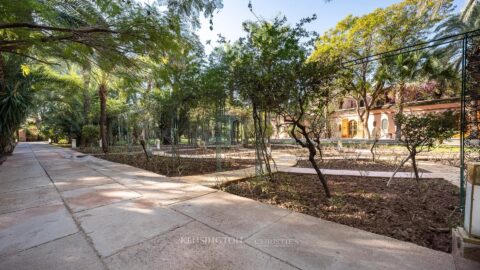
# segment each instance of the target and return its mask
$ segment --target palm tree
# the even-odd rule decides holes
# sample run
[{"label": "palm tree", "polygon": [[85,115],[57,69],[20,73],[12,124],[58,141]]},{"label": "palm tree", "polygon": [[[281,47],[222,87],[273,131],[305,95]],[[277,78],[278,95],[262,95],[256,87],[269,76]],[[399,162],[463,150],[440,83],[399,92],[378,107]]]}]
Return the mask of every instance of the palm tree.
[{"label": "palm tree", "polygon": [[[464,33],[480,29],[480,4],[474,2],[469,8],[469,16],[464,16],[465,13],[460,14],[452,16],[439,26],[436,30],[437,33],[436,38]],[[439,47],[436,52],[437,56],[442,58],[446,62],[454,63],[456,70],[460,70],[461,66],[462,50],[462,42],[454,42],[445,47]]]},{"label": "palm tree", "polygon": [[[387,69],[386,73],[390,84],[395,85],[395,102],[397,109],[397,113],[402,114],[404,109],[405,95],[406,88],[408,83],[415,81],[418,77],[422,69],[421,65],[421,61],[424,57],[424,52],[415,52],[408,54],[401,54],[388,60],[386,65]],[[401,127],[397,122],[396,131],[396,139],[400,138],[401,134]]]},{"label": "palm tree", "polygon": [[2,56],[0,53],[1,63],[4,65],[10,67],[7,69],[3,69],[0,80],[0,156],[6,154],[11,154],[15,148],[14,134],[26,118],[27,112],[31,104],[33,96],[30,85],[37,79],[34,75],[29,73],[24,67],[23,72],[21,63],[26,60],[20,57],[12,56]]},{"label": "palm tree", "polygon": [[462,11],[461,17],[462,21],[465,21],[469,19],[473,16],[475,15],[471,13],[476,9],[474,8],[478,5],[478,0],[468,0],[465,5],[464,9]]},{"label": "palm tree", "polygon": [[[169,50],[183,50],[183,44],[179,40],[185,39],[185,32],[189,31],[186,23],[191,22],[194,26],[198,25],[198,18],[201,12],[206,16],[211,15],[217,9],[222,7],[222,0],[195,0],[179,1],[175,0],[161,1],[167,8],[167,12],[157,5],[146,5],[138,1],[81,0],[67,1],[53,0],[43,4],[39,4],[35,1],[0,1],[0,16],[3,20],[0,24],[0,54],[18,55],[50,65],[50,59],[61,59],[71,63],[78,63],[85,67],[92,63],[100,68],[107,66],[105,73],[109,73],[113,67],[123,64],[130,65],[129,59],[137,55],[148,55],[154,59],[158,59],[167,55]],[[107,95],[107,80],[102,80],[99,90],[101,112],[100,123],[104,126],[106,117]],[[104,128],[102,128],[102,139],[104,151],[108,150],[106,143]],[[0,79],[8,68],[0,62]]]}]

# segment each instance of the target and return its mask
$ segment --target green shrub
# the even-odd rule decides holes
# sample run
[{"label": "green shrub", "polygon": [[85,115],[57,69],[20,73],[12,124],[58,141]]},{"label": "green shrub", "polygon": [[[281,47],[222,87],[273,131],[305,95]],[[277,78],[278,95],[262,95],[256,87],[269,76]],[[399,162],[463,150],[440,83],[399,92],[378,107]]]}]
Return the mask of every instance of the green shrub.
[{"label": "green shrub", "polygon": [[99,139],[99,127],[94,125],[84,125],[82,129],[82,136],[85,141],[86,146],[87,145],[90,145],[95,142]]},{"label": "green shrub", "polygon": [[26,129],[26,137],[27,141],[35,141],[39,140],[39,131],[36,125],[34,124],[29,124]]},{"label": "green shrub", "polygon": [[67,139],[60,139],[58,142],[58,144],[68,144],[69,143]]}]

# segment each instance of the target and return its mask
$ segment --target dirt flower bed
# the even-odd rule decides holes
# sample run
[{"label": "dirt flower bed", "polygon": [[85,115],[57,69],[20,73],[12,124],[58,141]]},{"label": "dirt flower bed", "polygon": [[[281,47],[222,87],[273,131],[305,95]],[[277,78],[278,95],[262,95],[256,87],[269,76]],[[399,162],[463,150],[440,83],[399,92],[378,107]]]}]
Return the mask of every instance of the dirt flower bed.
[{"label": "dirt flower bed", "polygon": [[[340,159],[338,160],[317,160],[318,166],[322,169],[328,169],[351,170],[379,171],[394,171],[398,165],[383,161],[379,161],[373,162],[370,160],[358,160]],[[312,168],[311,162],[307,160],[299,160],[296,167],[301,167]],[[406,165],[399,170],[402,172],[413,172],[413,167]],[[419,172],[429,172],[429,171],[419,168]]]},{"label": "dirt flower bed", "polygon": [[[216,149],[214,148],[193,148],[189,149],[178,149],[175,153],[182,155],[212,155],[216,154]],[[222,153],[220,154],[241,154],[245,152],[247,150],[244,150],[236,148],[222,148],[220,152]],[[174,151],[170,150],[166,152],[169,153],[174,153],[172,152]]]},{"label": "dirt flower bed", "polygon": [[[127,147],[129,146],[109,146],[108,151],[110,153],[126,153],[128,152],[139,153],[143,152],[143,148],[140,145],[136,145],[129,148]],[[103,155],[104,153],[102,148],[97,146],[93,146],[95,147],[82,147],[75,149],[78,151],[86,154],[97,155]]]},{"label": "dirt flower bed", "polygon": [[307,175],[276,173],[275,181],[271,182],[257,178],[252,178],[236,182],[232,182],[216,188],[238,195],[310,215],[375,233],[384,235],[430,248],[450,253],[451,245],[451,239],[450,228],[461,223],[461,215],[459,210],[458,188],[443,179],[422,179],[419,184],[413,179],[396,179],[389,188],[385,186],[388,179],[382,178],[339,176],[327,176],[332,194],[332,199],[327,199],[316,175]]},{"label": "dirt flower bed", "polygon": [[[168,176],[182,176],[204,174],[216,172],[216,159],[198,158],[178,158],[154,156],[148,162],[144,154],[110,154],[108,155],[99,155],[97,157],[114,162],[125,164],[151,171],[160,174]],[[226,171],[231,170],[235,170],[245,168],[250,166],[254,166],[254,161],[245,160],[223,159],[221,164],[222,170]]]}]

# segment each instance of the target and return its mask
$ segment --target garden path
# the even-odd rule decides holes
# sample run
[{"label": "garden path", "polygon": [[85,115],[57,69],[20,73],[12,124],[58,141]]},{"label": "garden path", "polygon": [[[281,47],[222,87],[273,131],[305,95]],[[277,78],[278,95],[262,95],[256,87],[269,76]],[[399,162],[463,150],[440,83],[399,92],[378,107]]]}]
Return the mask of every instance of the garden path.
[{"label": "garden path", "polygon": [[230,269],[469,269],[477,269],[478,265],[465,261],[454,262],[451,255],[393,239],[279,208],[198,185],[183,182],[126,165],[118,164],[84,155],[74,151],[37,143],[20,143],[13,154],[0,167],[0,269]]},{"label": "garden path", "polygon": [[[430,171],[430,173],[422,172],[419,173],[420,178],[439,178],[444,179],[448,181],[457,186],[460,186],[460,169],[455,167],[445,165],[441,165],[433,163],[421,162],[420,167],[426,170]],[[321,169],[321,172],[326,175],[335,175],[356,176],[371,177],[390,178],[393,172],[387,171],[373,171],[351,170],[322,169]],[[312,168],[288,167],[279,167],[278,171],[283,172],[289,173],[310,174],[316,174],[316,171]],[[394,178],[414,178],[414,172],[397,172]]]}]

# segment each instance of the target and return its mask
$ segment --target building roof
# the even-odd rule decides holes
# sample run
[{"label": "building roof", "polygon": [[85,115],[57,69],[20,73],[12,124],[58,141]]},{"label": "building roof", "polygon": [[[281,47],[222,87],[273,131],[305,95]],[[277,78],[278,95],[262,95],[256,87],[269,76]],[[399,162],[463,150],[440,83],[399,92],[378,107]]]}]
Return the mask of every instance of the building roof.
[{"label": "building roof", "polygon": [[[405,102],[404,105],[405,108],[408,108],[420,106],[435,105],[441,104],[456,103],[460,103],[460,97],[450,97],[452,98],[447,98],[428,100],[421,100],[410,102]],[[375,106],[371,108],[371,110],[392,109],[397,108],[396,104],[392,103],[393,104],[386,104],[379,106]],[[339,112],[346,112],[353,111],[357,108],[349,108],[347,109],[342,109],[336,110]]]}]

